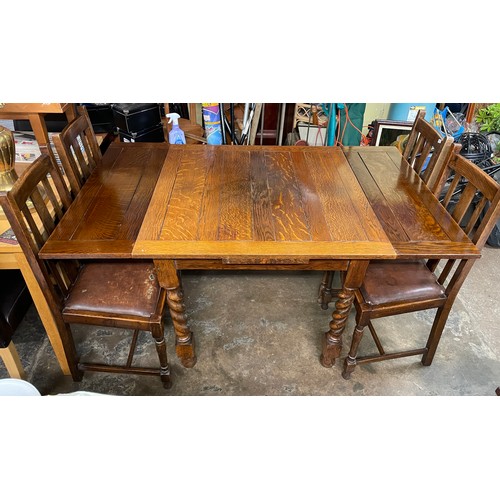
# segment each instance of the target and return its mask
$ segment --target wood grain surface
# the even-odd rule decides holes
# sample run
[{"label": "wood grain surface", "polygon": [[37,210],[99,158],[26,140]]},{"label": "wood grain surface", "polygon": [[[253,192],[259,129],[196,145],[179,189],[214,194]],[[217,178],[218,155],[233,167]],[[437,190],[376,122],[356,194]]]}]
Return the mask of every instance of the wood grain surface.
[{"label": "wood grain surface", "polygon": [[394,147],[354,147],[342,149],[337,147],[176,145],[136,143],[132,144],[113,143],[104,156],[102,167],[95,170],[40,254],[44,258],[155,258],[219,261],[220,267],[236,264],[288,265],[299,264],[306,266],[309,260],[329,261],[348,259],[469,257],[480,256],[477,249]]},{"label": "wood grain surface", "polygon": [[345,147],[345,155],[368,200],[400,258],[437,257],[478,257],[480,252],[420,178],[394,147]]},{"label": "wood grain surface", "polygon": [[55,257],[60,258],[126,258],[131,256],[131,252],[148,206],[154,188],[168,150],[168,145],[139,143],[130,144],[112,143],[103,158],[102,165],[92,173],[61,222],[43,248],[41,254],[45,258]]},{"label": "wood grain surface", "polygon": [[188,259],[194,258],[207,259],[218,257],[232,262],[255,258],[256,262],[264,257],[297,260],[324,258],[394,258],[394,250],[340,148],[318,147],[200,146],[171,146],[153,195],[132,254],[137,257]]}]

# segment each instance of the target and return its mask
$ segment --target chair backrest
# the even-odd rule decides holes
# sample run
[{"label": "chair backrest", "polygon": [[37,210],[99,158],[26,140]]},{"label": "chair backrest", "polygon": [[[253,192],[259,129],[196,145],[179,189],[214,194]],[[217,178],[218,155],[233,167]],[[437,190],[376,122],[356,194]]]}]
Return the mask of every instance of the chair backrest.
[{"label": "chair backrest", "polygon": [[102,160],[102,155],[87,111],[84,106],[79,106],[77,109],[79,116],[65,127],[61,133],[53,135],[53,141],[68,179],[71,189],[72,197],[75,197],[95,167]]},{"label": "chair backrest", "polygon": [[59,169],[48,155],[43,154],[22,174],[8,193],[0,193],[0,203],[22,249],[34,275],[55,317],[62,306],[63,300],[76,277],[78,272],[78,263],[74,261],[42,261],[38,256],[38,252],[54,230],[71,203],[71,199]]},{"label": "chair backrest", "polygon": [[448,162],[445,166],[445,170],[449,173],[451,181],[444,188],[442,199],[442,204],[451,214],[455,221],[463,227],[464,231],[478,248],[482,249],[500,214],[500,185],[477,165],[453,151]]},{"label": "chair backrest", "polygon": [[418,175],[420,175],[431,191],[435,194],[439,177],[453,143],[453,137],[447,137],[443,138],[439,132],[429,123],[425,119],[425,111],[419,110],[416,117],[403,153],[404,157],[412,167]]},{"label": "chair backrest", "polygon": [[[444,167],[450,174],[451,181],[444,186],[443,193],[437,193],[443,205],[472,241],[478,248],[482,249],[500,214],[500,185],[479,167],[464,157],[453,151]],[[454,299],[472,266],[474,259],[457,261],[453,259],[448,259],[442,268],[438,268],[439,259],[428,260],[427,265],[436,275],[438,282],[446,287],[447,295]]]}]

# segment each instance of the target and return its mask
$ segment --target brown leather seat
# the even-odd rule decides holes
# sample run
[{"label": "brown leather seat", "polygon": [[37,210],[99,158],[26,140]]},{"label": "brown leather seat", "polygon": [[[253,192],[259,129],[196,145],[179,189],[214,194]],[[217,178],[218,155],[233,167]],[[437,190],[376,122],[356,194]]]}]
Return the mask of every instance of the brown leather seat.
[{"label": "brown leather seat", "polygon": [[439,297],[446,298],[445,288],[437,282],[436,277],[422,261],[405,261],[399,262],[381,261],[370,263],[363,281],[361,292],[366,303],[371,305],[388,304],[392,302],[398,302],[404,299],[413,301],[432,299]]},{"label": "brown leather seat", "polygon": [[161,291],[153,263],[137,261],[128,263],[114,262],[90,263],[85,265],[81,270],[71,289],[70,296],[66,299],[63,311],[63,316],[66,320],[75,315],[81,316],[86,315],[91,316],[96,314],[113,317],[117,315],[124,316],[136,316],[148,318],[158,301]]}]

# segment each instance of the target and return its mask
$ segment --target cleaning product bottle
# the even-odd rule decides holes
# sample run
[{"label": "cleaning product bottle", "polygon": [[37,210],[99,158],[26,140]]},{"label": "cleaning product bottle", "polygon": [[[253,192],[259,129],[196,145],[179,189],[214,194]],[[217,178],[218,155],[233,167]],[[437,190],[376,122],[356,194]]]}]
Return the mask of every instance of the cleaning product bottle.
[{"label": "cleaning product bottle", "polygon": [[165,116],[170,119],[168,122],[169,124],[173,122],[172,127],[169,133],[169,144],[186,144],[185,135],[181,128],[179,127],[178,122],[180,115],[176,113],[170,113]]},{"label": "cleaning product bottle", "polygon": [[212,145],[222,145],[221,115],[218,103],[202,103],[202,111],[205,127],[206,134],[207,144]]}]

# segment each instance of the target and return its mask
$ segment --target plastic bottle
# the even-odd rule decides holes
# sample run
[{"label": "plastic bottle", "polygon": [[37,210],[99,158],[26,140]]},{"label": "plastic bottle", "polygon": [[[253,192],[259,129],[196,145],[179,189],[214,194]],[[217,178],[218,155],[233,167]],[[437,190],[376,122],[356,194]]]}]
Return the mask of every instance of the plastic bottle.
[{"label": "plastic bottle", "polygon": [[180,115],[176,113],[170,113],[165,116],[170,119],[168,122],[169,124],[173,122],[172,127],[169,133],[169,144],[186,144],[185,135],[181,128],[179,127],[178,122]]},{"label": "plastic bottle", "polygon": [[206,134],[207,144],[212,145],[222,145],[221,117],[218,103],[202,103],[202,110],[205,127]]}]

